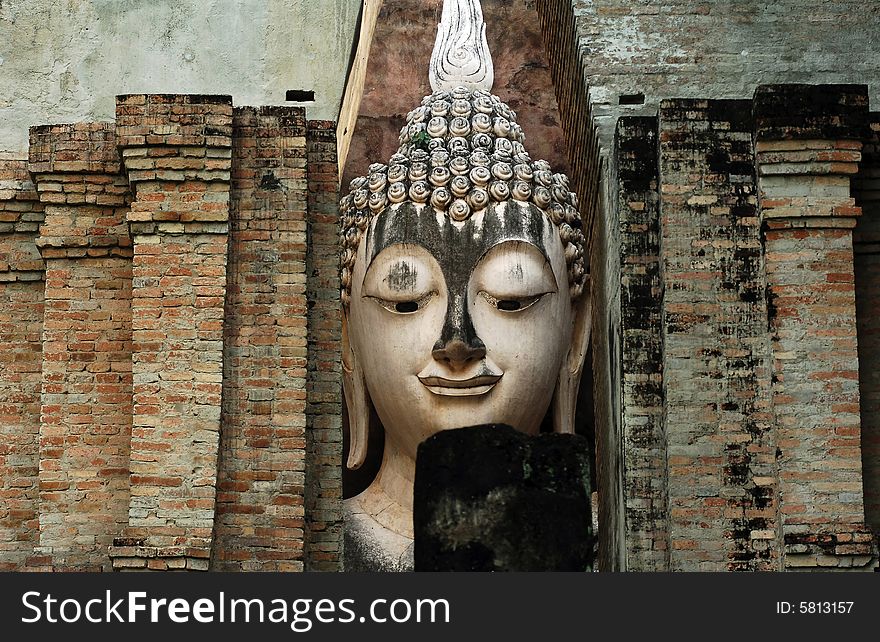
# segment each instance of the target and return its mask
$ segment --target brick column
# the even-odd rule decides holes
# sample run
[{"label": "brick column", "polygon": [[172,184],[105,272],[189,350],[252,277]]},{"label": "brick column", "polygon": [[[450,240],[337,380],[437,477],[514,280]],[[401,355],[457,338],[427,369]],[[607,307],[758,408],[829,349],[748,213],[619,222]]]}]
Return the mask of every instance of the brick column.
[{"label": "brick column", "polygon": [[866,522],[871,526],[876,538],[880,533],[880,313],[880,212],[880,113],[870,113],[870,131],[863,147],[859,173],[853,179],[853,195],[863,212],[854,231],[855,294],[856,298],[861,416],[861,439]]},{"label": "brick column", "polygon": [[863,567],[871,563],[870,534],[865,526],[861,460],[859,386],[852,230],[861,211],[850,194],[850,177],[857,172],[867,112],[867,88],[863,86],[825,86],[781,85],[759,87],[754,98],[755,135],[760,194],[760,214],[764,230],[774,369],[773,399],[778,419],[778,445],[779,485],[786,568]]},{"label": "brick column", "polygon": [[230,96],[164,95],[130,95],[117,98],[117,133],[125,170],[136,194],[128,220],[134,246],[132,307],[133,317],[133,424],[131,446],[131,497],[128,529],[112,552],[115,568],[184,568],[208,570],[215,510],[221,404],[224,303],[228,238],[232,108]]},{"label": "brick column", "polygon": [[332,121],[308,121],[308,168],[309,247],[307,267],[308,319],[307,435],[306,482],[306,570],[342,571],[342,392],[341,369],[341,313],[339,271],[338,171],[337,167],[335,125]]},{"label": "brick column", "polygon": [[42,337],[42,377],[39,486],[40,490],[40,551],[54,570],[110,569],[106,551],[114,535],[127,523],[129,446],[131,426],[131,261],[131,245],[125,221],[128,186],[121,173],[113,124],[87,124],[32,127],[29,166],[46,212],[37,243],[46,264],[45,309]]},{"label": "brick column", "polygon": [[670,570],[776,570],[779,566],[775,452],[770,386],[769,342],[766,330],[765,282],[756,202],[750,101],[727,100],[670,100],[661,102],[659,127],[661,260],[663,279],[663,383],[665,394],[665,428],[668,462]]},{"label": "brick column", "polygon": [[656,117],[623,117],[618,122],[615,142],[618,173],[618,209],[620,220],[621,317],[623,388],[622,410],[623,440],[621,447],[624,471],[626,569],[630,571],[666,571],[669,567],[667,496],[667,466],[664,418],[662,306],[662,282],[660,272],[660,215],[658,151],[658,121]]},{"label": "brick column", "polygon": [[[44,264],[35,243],[39,226],[43,219],[43,210],[24,160],[0,160],[0,347],[0,489],[0,571],[20,570],[25,566],[39,540],[38,505],[38,481],[42,330],[44,291]],[[41,564],[41,560],[33,559],[32,563]]]},{"label": "brick column", "polygon": [[304,523],[304,492],[306,472],[306,338],[307,314],[306,285],[307,239],[306,126],[304,109],[289,107],[235,108],[232,166],[231,229],[224,348],[223,426],[218,484],[215,555],[212,568],[225,571],[303,571]]}]

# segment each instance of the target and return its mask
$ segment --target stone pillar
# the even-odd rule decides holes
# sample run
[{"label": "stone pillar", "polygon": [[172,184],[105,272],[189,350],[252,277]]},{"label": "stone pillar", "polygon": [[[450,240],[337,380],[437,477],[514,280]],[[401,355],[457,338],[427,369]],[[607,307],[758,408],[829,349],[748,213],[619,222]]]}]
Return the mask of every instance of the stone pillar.
[{"label": "stone pillar", "polygon": [[231,97],[188,95],[130,95],[117,97],[117,133],[124,166],[136,196],[128,220],[134,248],[132,305],[133,321],[133,422],[131,446],[131,497],[128,529],[111,552],[115,568],[176,568],[208,570],[215,510],[223,360],[223,326],[229,218],[232,112]]},{"label": "stone pillar", "polygon": [[44,291],[44,264],[35,243],[39,226],[43,219],[43,209],[24,160],[0,160],[0,347],[0,489],[0,571],[20,570],[30,562],[41,566],[44,561],[32,557],[39,538],[38,507],[38,483],[42,330]]},{"label": "stone pillar", "polygon": [[852,230],[861,211],[850,194],[850,178],[858,171],[867,112],[867,88],[863,86],[827,86],[781,85],[759,87],[754,98],[755,136],[760,195],[760,214],[764,232],[774,379],[773,398],[778,421],[779,490],[785,551],[784,568],[864,567],[872,562],[870,534],[865,526],[860,435],[859,384]]},{"label": "stone pillar", "polygon": [[213,569],[225,571],[303,571],[306,446],[307,307],[306,292],[307,231],[306,128],[304,109],[289,107],[235,108],[233,119],[231,228],[224,342],[224,376],[222,430]]},{"label": "stone pillar", "polygon": [[863,147],[859,173],[853,177],[853,194],[862,212],[854,231],[855,291],[856,298],[861,416],[861,436],[865,510],[866,521],[876,536],[880,535],[880,313],[880,212],[880,113],[870,113],[870,131]]},{"label": "stone pillar", "polygon": [[308,121],[307,128],[309,250],[307,264],[307,292],[309,304],[308,331],[306,502],[306,570],[342,571],[342,401],[341,358],[341,314],[338,248],[339,219],[338,208],[338,178],[335,125],[332,121]]},{"label": "stone pillar", "polygon": [[775,446],[771,400],[764,271],[756,202],[750,101],[687,99],[661,102],[659,125],[660,191],[660,259],[664,286],[662,311],[663,347],[662,358],[667,458],[670,570],[777,570],[778,552]]},{"label": "stone pillar", "polygon": [[121,174],[113,124],[93,123],[31,128],[29,167],[46,214],[36,243],[46,263],[45,308],[42,336],[42,381],[40,430],[39,509],[40,550],[54,570],[110,570],[106,551],[114,535],[127,523],[129,448],[131,428],[131,245],[125,220],[129,185]]}]

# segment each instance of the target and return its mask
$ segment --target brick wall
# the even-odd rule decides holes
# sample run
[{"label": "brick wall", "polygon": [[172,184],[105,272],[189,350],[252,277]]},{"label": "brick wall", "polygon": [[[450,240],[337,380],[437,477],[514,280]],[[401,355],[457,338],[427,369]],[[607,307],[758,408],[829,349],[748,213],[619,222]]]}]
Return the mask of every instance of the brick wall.
[{"label": "brick wall", "polygon": [[155,560],[134,554],[123,546],[113,552],[115,567],[163,567],[168,561],[194,569],[207,570],[211,546],[215,504],[222,379],[223,320],[226,274],[232,110],[229,96],[131,95],[118,97],[116,129],[125,170],[136,194],[128,219],[134,247],[132,305],[133,426],[131,444],[131,498],[125,544],[141,544]]},{"label": "brick wall", "polygon": [[751,101],[670,100],[661,102],[659,131],[660,145],[661,254],[663,281],[663,366],[668,474],[671,570],[775,570],[778,556],[774,424],[771,407],[764,269],[757,212],[752,144]]},{"label": "brick wall", "polygon": [[783,85],[758,88],[755,99],[756,151],[760,177],[760,209],[764,227],[771,328],[773,340],[774,401],[778,422],[779,491],[782,504],[782,529],[786,546],[786,568],[861,567],[871,561],[870,536],[864,527],[859,382],[852,231],[861,212],[851,195],[850,179],[858,170],[868,111],[867,87],[850,85],[824,86]]},{"label": "brick wall", "polygon": [[298,107],[233,108],[229,96],[130,95],[118,97],[116,122],[32,127],[29,161],[0,162],[0,338],[6,347],[0,356],[0,568],[6,570],[194,569],[279,571],[338,570],[341,557],[341,463],[340,334],[336,205],[338,199],[334,122],[308,121]]},{"label": "brick wall", "polygon": [[[663,523],[647,523],[651,536],[637,530],[660,499],[654,487],[642,487],[634,498],[636,477],[645,472],[645,460],[630,460],[632,425],[646,426],[645,435],[651,435],[651,386],[633,394],[644,375],[639,352],[644,349],[630,333],[641,327],[644,301],[637,305],[630,298],[641,284],[626,261],[650,263],[651,248],[633,245],[626,234],[635,217],[628,202],[645,202],[640,194],[629,192],[629,158],[614,149],[621,144],[618,118],[624,114],[654,118],[664,98],[751,99],[758,84],[770,82],[868,82],[872,93],[880,89],[877,74],[877,55],[871,45],[879,8],[851,0],[835,4],[821,1],[762,3],[757,2],[717,3],[694,0],[668,2],[607,0],[554,3],[538,1],[561,114],[570,148],[583,159],[578,168],[582,175],[595,146],[601,146],[602,163],[597,172],[587,169],[588,189],[598,193],[590,251],[594,306],[593,343],[597,439],[602,545],[613,549],[600,554],[600,566],[609,569],[647,564],[644,551],[662,539]],[[736,555],[747,556],[754,546],[745,539],[743,522],[725,529],[726,547],[738,541]],[[765,460],[775,437],[766,431],[758,439]],[[619,125],[632,142],[639,136],[634,119]],[[727,266],[759,261],[760,257],[724,257]],[[694,123],[695,135],[699,138],[710,123]],[[771,534],[755,520],[753,530],[763,537]],[[747,469],[758,460],[746,445]],[[708,196],[717,173],[708,168]],[[732,457],[728,463],[731,472],[744,469]],[[712,226],[721,222],[710,220],[703,232],[709,241]],[[739,341],[760,341],[752,330]],[[731,506],[724,506],[728,520],[733,520]],[[859,333],[869,336],[865,319]],[[722,391],[732,380],[714,384]],[[717,324],[735,328],[740,327],[725,320]],[[720,153],[728,149],[720,135]],[[730,240],[722,230],[720,241]],[[694,256],[697,265],[706,258]],[[755,399],[767,394],[763,388]],[[753,363],[755,372],[764,367]]]},{"label": "brick wall", "polygon": [[45,311],[42,326],[42,374],[39,465],[39,550],[53,569],[110,569],[106,551],[114,535],[127,524],[131,414],[131,244],[126,223],[128,186],[120,171],[113,123],[32,127],[29,167],[46,214],[36,243],[45,261]]},{"label": "brick wall", "polygon": [[303,570],[306,409],[306,268],[307,236],[306,127],[304,109],[287,107],[235,108],[233,124],[231,227],[224,338],[224,389],[216,532],[213,566],[216,570]]},{"label": "brick wall", "polygon": [[0,346],[4,346],[0,354],[0,498],[0,570],[8,571],[23,568],[39,540],[38,491],[42,325],[44,307],[43,263],[35,243],[39,225],[43,218],[43,210],[24,160],[2,160],[0,164]]},{"label": "brick wall", "polygon": [[[593,259],[607,285],[596,299],[610,324],[598,340],[607,342],[611,419],[616,418],[615,390],[620,390],[620,440],[600,452],[601,490],[605,490],[602,518],[612,520],[602,531],[607,549],[601,559],[604,568],[636,570],[735,570],[870,569],[877,563],[868,525],[875,491],[872,415],[875,349],[873,324],[875,229],[870,222],[861,226],[854,260],[851,230],[861,212],[853,196],[872,211],[874,192],[873,140],[852,190],[849,182],[858,170],[868,101],[864,86],[760,86],[754,100],[664,100],[658,118],[634,117],[619,120],[614,155],[619,161],[608,171],[617,197],[612,219],[619,220],[619,264],[603,254],[604,244],[615,242],[613,227],[598,237],[600,260]],[[859,374],[863,373],[861,412],[868,436],[860,440]],[[622,346],[616,350],[617,318]]]},{"label": "brick wall", "polygon": [[341,368],[341,313],[338,250],[338,179],[335,126],[331,121],[308,121],[309,253],[307,259],[309,317],[308,322],[308,372],[307,395],[306,536],[307,570],[324,571],[342,571],[342,391]]},{"label": "brick wall", "polygon": [[622,383],[622,464],[626,472],[623,492],[626,568],[644,571],[663,571],[669,568],[667,501],[667,469],[664,427],[662,304],[663,285],[660,273],[660,243],[658,141],[658,121],[651,117],[630,117],[619,119],[615,154],[618,159],[618,210],[620,215],[621,325],[622,340],[621,367],[626,374]]}]

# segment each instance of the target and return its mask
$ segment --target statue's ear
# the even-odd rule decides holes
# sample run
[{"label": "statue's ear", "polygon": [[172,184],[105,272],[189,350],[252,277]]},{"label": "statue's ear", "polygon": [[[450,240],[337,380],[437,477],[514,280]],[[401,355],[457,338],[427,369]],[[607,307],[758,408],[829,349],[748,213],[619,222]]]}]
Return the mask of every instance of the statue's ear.
[{"label": "statue's ear", "polygon": [[573,327],[570,349],[561,366],[553,401],[553,432],[571,434],[575,432],[574,424],[576,405],[585,356],[589,348],[592,317],[590,283],[588,276],[582,293],[572,305]]},{"label": "statue's ear", "polygon": [[349,452],[346,466],[350,469],[357,469],[364,463],[367,449],[370,414],[370,403],[367,391],[362,367],[352,348],[349,338],[347,312],[344,310],[342,320],[342,353],[343,387],[349,426]]}]

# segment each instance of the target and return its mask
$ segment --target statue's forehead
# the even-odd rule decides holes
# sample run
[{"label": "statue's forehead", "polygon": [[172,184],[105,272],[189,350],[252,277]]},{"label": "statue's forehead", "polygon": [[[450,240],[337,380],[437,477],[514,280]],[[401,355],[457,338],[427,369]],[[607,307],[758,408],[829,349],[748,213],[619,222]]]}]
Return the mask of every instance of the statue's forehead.
[{"label": "statue's forehead", "polygon": [[545,238],[549,222],[543,213],[532,204],[508,202],[496,207],[490,207],[480,211],[463,223],[454,223],[443,214],[437,214],[433,207],[406,203],[384,210],[375,219],[367,231],[367,268],[379,253],[388,247],[397,244],[409,244],[422,246],[435,257],[448,276],[450,271],[470,271],[485,253],[497,244],[507,241],[524,241],[536,246],[549,261]]}]

